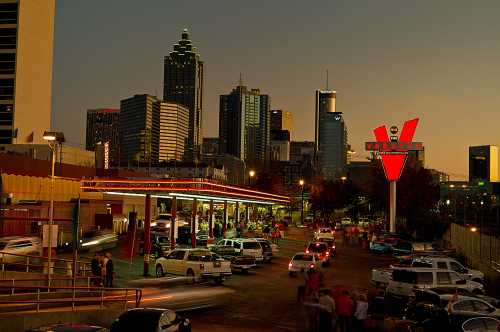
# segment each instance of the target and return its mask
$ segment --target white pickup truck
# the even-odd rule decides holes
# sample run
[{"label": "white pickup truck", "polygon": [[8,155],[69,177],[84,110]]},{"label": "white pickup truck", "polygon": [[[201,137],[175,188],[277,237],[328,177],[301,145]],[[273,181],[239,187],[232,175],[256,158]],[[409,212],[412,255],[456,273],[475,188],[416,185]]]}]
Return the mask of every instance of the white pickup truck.
[{"label": "white pickup truck", "polygon": [[[467,268],[454,259],[449,257],[429,256],[415,258],[405,267],[421,268],[430,268],[450,270],[455,272],[462,278],[466,280],[470,280],[481,283],[484,283],[484,274],[480,271]],[[379,288],[383,288],[387,286],[392,277],[392,269],[395,267],[403,267],[405,266],[391,266],[391,268],[379,269],[372,269],[372,284]]]},{"label": "white pickup truck", "polygon": [[166,273],[170,274],[179,275],[188,277],[190,282],[206,279],[212,279],[217,284],[222,284],[226,277],[232,275],[231,271],[230,262],[221,258],[217,254],[213,253],[206,249],[175,249],[168,254],[167,256],[157,259],[155,264],[156,268],[156,277],[163,277]]}]

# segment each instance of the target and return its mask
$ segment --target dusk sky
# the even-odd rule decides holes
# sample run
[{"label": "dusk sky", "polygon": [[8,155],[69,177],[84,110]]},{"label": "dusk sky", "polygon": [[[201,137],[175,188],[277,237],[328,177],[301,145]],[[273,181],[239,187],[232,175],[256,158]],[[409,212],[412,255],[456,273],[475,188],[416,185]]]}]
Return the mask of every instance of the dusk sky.
[{"label": "dusk sky", "polygon": [[409,1],[394,0],[266,1],[202,0],[196,1],[149,0],[58,0],[56,12],[53,94],[53,127],[63,131],[70,145],[85,146],[85,116],[87,108],[118,107],[121,99],[146,92],[161,97],[163,80],[163,59],[179,39],[183,28],[188,28],[205,64],[204,108],[203,123],[204,136],[218,136],[219,95],[228,93],[237,83],[241,71],[245,85],[270,95],[272,108],[286,109],[293,113],[295,125],[292,135],[294,140],[314,140],[314,90],[325,87],[325,70],[330,70],[330,88],[337,90],[337,110],[344,113],[349,133],[349,140],[359,159],[366,156],[363,142],[373,140],[372,129],[381,124],[401,126],[404,120],[417,117],[421,120],[414,139],[425,143],[427,167],[448,171],[454,178],[463,178],[468,172],[468,145],[500,144],[500,1],[431,0]]}]

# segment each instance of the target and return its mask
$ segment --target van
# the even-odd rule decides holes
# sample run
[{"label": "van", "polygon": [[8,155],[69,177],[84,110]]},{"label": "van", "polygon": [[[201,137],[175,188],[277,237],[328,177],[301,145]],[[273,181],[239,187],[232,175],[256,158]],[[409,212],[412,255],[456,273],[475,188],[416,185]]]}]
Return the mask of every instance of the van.
[{"label": "van", "polygon": [[456,272],[444,269],[422,268],[398,268],[393,270],[392,274],[392,278],[389,282],[386,291],[387,295],[399,298],[408,297],[412,295],[414,290],[419,289],[423,289],[436,287],[451,286],[461,288],[465,288],[472,292],[480,294],[484,292],[484,286],[480,283],[465,279]]},{"label": "van", "polygon": [[250,256],[254,257],[257,262],[261,262],[264,260],[263,251],[261,244],[257,240],[249,239],[223,239],[218,242],[217,245],[232,246],[234,247],[237,254],[243,255]]}]

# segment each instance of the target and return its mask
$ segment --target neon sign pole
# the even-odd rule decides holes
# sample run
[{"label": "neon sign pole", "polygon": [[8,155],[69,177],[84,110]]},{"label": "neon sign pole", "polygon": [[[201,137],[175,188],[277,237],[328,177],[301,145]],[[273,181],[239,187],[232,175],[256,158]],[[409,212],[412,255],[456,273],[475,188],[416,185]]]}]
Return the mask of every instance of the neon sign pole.
[{"label": "neon sign pole", "polygon": [[374,151],[380,155],[385,175],[390,185],[389,196],[389,216],[390,232],[396,232],[396,184],[400,177],[409,151],[419,151],[423,150],[423,144],[419,142],[412,142],[412,141],[419,119],[417,118],[405,122],[399,138],[397,137],[398,129],[395,125],[390,128],[391,136],[389,136],[385,125],[376,128],[373,130],[376,142],[366,142],[365,147],[367,151]]}]

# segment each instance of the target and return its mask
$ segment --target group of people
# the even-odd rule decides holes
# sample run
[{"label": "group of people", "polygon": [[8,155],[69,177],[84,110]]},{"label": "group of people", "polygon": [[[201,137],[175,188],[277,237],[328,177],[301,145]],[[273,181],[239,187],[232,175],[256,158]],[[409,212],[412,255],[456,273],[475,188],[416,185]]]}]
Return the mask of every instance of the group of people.
[{"label": "group of people", "polygon": [[322,288],[315,296],[311,297],[310,302],[305,302],[304,305],[309,308],[309,331],[341,332],[354,331],[354,332],[365,331],[365,322],[367,317],[368,307],[368,302],[364,294],[355,295],[351,294],[347,290],[343,290],[339,295],[334,296],[332,291],[327,288]]},{"label": "group of people", "polygon": [[95,286],[113,287],[113,282],[115,274],[114,270],[114,266],[111,253],[107,252],[109,253],[104,254],[100,253],[95,253],[94,257],[91,262],[91,270],[93,278],[93,282]]}]

